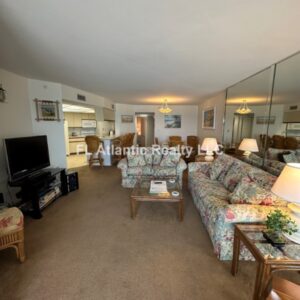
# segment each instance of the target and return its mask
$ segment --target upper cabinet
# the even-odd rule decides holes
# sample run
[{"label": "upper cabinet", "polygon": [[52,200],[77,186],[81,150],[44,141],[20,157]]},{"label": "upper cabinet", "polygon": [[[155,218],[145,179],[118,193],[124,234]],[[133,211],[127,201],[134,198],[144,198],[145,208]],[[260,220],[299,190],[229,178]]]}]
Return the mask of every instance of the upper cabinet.
[{"label": "upper cabinet", "polygon": [[103,108],[103,120],[106,121],[115,121],[115,111],[111,109],[105,108]]}]

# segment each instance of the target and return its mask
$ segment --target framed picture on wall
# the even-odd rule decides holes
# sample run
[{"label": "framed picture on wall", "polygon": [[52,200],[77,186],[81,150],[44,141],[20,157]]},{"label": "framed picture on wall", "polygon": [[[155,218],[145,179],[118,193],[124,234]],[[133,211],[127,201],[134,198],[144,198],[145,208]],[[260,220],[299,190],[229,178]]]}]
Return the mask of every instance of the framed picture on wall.
[{"label": "framed picture on wall", "polygon": [[212,107],[204,109],[203,108],[202,115],[202,128],[205,129],[215,129],[215,123],[216,107]]},{"label": "framed picture on wall", "polygon": [[121,122],[124,123],[133,123],[133,115],[121,115]]},{"label": "framed picture on wall", "polygon": [[181,128],[181,115],[164,115],[164,118],[165,128]]},{"label": "framed picture on wall", "polygon": [[34,99],[34,101],[36,105],[36,112],[37,116],[36,119],[38,121],[60,121],[59,112],[59,101],[44,100]]}]

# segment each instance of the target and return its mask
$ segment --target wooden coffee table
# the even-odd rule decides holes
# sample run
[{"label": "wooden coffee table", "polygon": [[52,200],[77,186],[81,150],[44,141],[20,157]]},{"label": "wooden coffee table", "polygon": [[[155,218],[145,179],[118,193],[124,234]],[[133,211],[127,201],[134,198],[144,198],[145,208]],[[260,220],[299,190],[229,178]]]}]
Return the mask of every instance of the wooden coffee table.
[{"label": "wooden coffee table", "polygon": [[233,251],[233,256],[231,273],[235,276],[238,270],[240,249],[240,245],[242,242],[252,254],[257,262],[257,269],[255,287],[253,298],[255,300],[260,300],[272,273],[276,271],[287,270],[300,270],[300,245],[286,239],[286,244],[280,248],[272,246],[263,236],[262,231],[266,230],[266,226],[261,224],[236,224],[235,227]]},{"label": "wooden coffee table", "polygon": [[[178,203],[178,213],[179,221],[183,221],[184,213],[184,201],[182,192],[179,184],[177,180],[173,183],[169,182],[166,178],[168,191],[167,193],[155,194],[150,193],[150,187],[151,179],[146,179],[137,182],[132,192],[131,197],[130,203],[131,213],[131,217],[134,219],[137,213],[137,202],[167,202]],[[172,195],[172,191],[178,191],[180,195],[176,196]],[[161,180],[163,179],[158,179]]]}]

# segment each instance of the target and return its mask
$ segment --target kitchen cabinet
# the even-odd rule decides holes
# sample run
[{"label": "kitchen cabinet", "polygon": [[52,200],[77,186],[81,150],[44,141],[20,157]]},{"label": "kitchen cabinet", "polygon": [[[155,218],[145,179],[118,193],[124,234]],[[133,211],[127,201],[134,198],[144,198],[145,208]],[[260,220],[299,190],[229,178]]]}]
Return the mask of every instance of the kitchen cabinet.
[{"label": "kitchen cabinet", "polygon": [[70,154],[76,154],[78,149],[80,149],[79,153],[83,153],[86,151],[82,149],[85,149],[86,145],[85,140],[84,138],[70,138],[69,141],[69,148]]},{"label": "kitchen cabinet", "polygon": [[104,121],[115,121],[115,111],[111,109],[103,108],[103,111]]}]

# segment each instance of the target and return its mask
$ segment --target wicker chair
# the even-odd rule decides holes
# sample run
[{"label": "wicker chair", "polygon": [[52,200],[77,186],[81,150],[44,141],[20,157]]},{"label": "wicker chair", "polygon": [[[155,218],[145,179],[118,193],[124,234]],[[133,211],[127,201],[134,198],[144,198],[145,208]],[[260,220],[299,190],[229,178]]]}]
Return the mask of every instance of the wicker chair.
[{"label": "wicker chair", "polygon": [[170,136],[169,139],[169,147],[175,147],[180,146],[185,144],[183,142],[181,136]]},{"label": "wicker chair", "polygon": [[199,140],[197,136],[187,136],[187,146],[191,147],[192,149],[191,155],[188,157],[186,159],[187,162],[191,162],[195,161],[195,158],[197,154],[198,148]]},{"label": "wicker chair", "polygon": [[21,263],[25,261],[24,240],[24,218],[22,213],[16,206],[11,208],[0,209],[0,250],[8,248],[14,248],[16,251],[17,257]]},{"label": "wicker chair", "polygon": [[101,142],[100,138],[97,136],[86,136],[85,139],[85,141],[87,145],[87,150],[89,157],[89,164],[90,168],[95,163],[99,163],[101,167],[102,165],[103,167],[103,159],[101,158],[101,154],[99,151],[99,149]]}]

